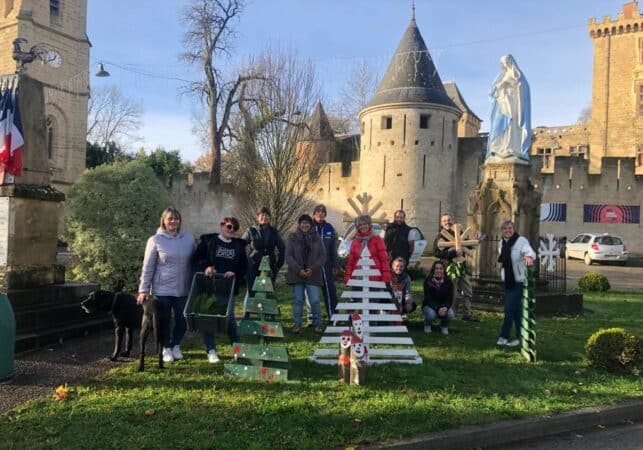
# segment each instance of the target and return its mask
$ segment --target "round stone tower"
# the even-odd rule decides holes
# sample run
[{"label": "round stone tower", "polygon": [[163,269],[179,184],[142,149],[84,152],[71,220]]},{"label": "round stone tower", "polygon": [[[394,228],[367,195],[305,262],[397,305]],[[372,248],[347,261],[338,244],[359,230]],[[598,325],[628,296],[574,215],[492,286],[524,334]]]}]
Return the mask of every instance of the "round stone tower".
[{"label": "round stone tower", "polygon": [[401,208],[407,212],[407,223],[418,226],[431,240],[433,232],[438,230],[440,211],[454,211],[454,184],[457,159],[457,125],[462,113],[447,94],[430,54],[413,17],[402,38],[375,95],[359,115],[361,125],[360,178],[360,192],[368,192],[377,200],[381,200],[388,218],[392,219],[394,211]]}]

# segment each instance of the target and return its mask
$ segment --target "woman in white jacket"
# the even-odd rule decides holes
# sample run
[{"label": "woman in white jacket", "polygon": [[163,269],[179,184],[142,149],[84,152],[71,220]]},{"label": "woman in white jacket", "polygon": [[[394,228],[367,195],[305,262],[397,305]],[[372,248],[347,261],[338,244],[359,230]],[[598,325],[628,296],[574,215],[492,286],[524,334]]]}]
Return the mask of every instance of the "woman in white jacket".
[{"label": "woman in white jacket", "polygon": [[[522,307],[521,303],[524,283],[526,277],[527,267],[533,265],[536,254],[525,237],[518,235],[515,230],[515,224],[508,220],[503,222],[501,226],[502,238],[499,247],[500,256],[497,261],[503,265],[501,273],[505,288],[504,305],[504,319],[497,345],[518,346],[520,342],[521,334]],[[509,341],[512,324],[515,324],[516,332],[516,338]]]},{"label": "woman in white jacket", "polygon": [[[183,314],[191,281],[191,259],[196,247],[195,239],[191,234],[181,231],[181,216],[178,210],[171,208],[166,208],[161,215],[160,224],[156,234],[150,237],[147,242],[138,292],[137,302],[141,304],[149,298],[150,294],[155,296],[159,302],[163,352],[163,361],[170,362],[183,358],[179,345],[186,331],[186,322]],[[171,312],[173,311],[175,324],[171,331]]]}]

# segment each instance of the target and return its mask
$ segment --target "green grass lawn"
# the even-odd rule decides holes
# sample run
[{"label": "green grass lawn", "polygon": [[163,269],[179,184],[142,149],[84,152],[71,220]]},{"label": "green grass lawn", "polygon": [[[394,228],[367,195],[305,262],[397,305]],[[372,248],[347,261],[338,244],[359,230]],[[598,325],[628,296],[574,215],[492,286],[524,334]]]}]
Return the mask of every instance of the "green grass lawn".
[{"label": "green grass lawn", "polygon": [[[287,343],[292,360],[291,382],[268,384],[224,377],[222,364],[212,365],[207,363],[200,339],[193,339],[184,345],[185,360],[170,365],[160,372],[150,359],[146,373],[137,373],[135,363],[119,367],[101,377],[73,387],[71,397],[65,402],[42,399],[29,402],[0,417],[0,448],[26,449],[31,448],[181,448],[326,448],[388,440],[472,424],[480,424],[538,414],[552,414],[588,406],[610,404],[643,397],[643,384],[638,376],[609,374],[586,367],[583,347],[590,334],[602,327],[620,326],[643,337],[643,294],[625,293],[604,295],[585,295],[586,314],[581,317],[539,318],[537,326],[538,363],[528,364],[519,353],[494,347],[502,317],[498,313],[479,313],[480,323],[469,323],[455,320],[448,336],[423,334],[420,314],[414,313],[409,327],[417,348],[424,360],[422,365],[381,365],[368,368],[366,387],[346,386],[336,381],[337,367],[315,365],[307,360],[318,344],[319,336],[308,330],[301,335],[286,334]],[[290,291],[281,289],[279,293],[287,330],[291,327]],[[218,345],[225,362],[231,362],[229,345]]]}]

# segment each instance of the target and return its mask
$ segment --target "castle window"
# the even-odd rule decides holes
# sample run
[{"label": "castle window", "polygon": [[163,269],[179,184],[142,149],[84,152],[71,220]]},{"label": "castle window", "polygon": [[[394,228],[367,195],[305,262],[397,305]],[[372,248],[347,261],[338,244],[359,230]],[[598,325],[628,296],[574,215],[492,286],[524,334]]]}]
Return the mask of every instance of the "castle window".
[{"label": "castle window", "polygon": [[452,134],[454,138],[457,138],[457,126],[458,122],[454,120],[453,122],[452,120]]},{"label": "castle window", "polygon": [[423,129],[428,129],[430,126],[430,119],[431,115],[427,114],[421,114],[420,117],[420,128]]},{"label": "castle window", "polygon": [[588,151],[588,146],[586,145],[580,145],[578,146],[570,146],[569,149],[569,153],[570,157],[576,157],[583,158],[587,155]]},{"label": "castle window", "polygon": [[643,116],[643,84],[639,84],[638,101],[638,114],[641,116]]},{"label": "castle window", "polygon": [[61,1],[59,0],[50,0],[50,15],[53,16],[59,16],[60,14],[60,5]]},{"label": "castle window", "polygon": [[543,148],[539,147],[538,149],[537,147],[537,155],[540,155],[542,158],[542,168],[549,168],[551,163],[552,148]]},{"label": "castle window", "polygon": [[382,116],[381,127],[381,129],[392,129],[392,116]]},{"label": "castle window", "polygon": [[363,120],[361,123],[361,134],[363,135],[365,131],[365,123]]},{"label": "castle window", "polygon": [[643,165],[643,145],[639,145],[637,150],[637,154],[636,163],[637,167],[642,167]]},{"label": "castle window", "polygon": [[46,128],[46,146],[48,154],[48,158],[51,159],[54,157],[54,150],[55,128],[55,120],[52,116],[47,117],[45,122]]}]

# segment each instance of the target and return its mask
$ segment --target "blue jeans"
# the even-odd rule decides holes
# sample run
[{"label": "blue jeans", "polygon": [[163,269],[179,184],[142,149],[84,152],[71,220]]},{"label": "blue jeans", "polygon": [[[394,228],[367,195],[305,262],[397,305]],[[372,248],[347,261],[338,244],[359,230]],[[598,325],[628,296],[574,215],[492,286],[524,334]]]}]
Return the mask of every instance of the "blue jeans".
[{"label": "blue jeans", "polygon": [[293,286],[294,294],[294,303],[293,307],[294,321],[295,326],[301,326],[301,319],[305,297],[305,292],[306,292],[311,306],[313,326],[321,326],[319,288],[318,286],[310,284],[298,283]]},{"label": "blue jeans", "polygon": [[[234,304],[235,300],[233,296],[232,301],[232,312],[228,318],[227,327],[227,333],[230,338],[232,344],[233,344],[239,341],[238,330],[237,323],[234,314]],[[209,352],[211,350],[216,350],[215,334],[210,332],[203,332],[203,340],[206,348],[206,352]]]},{"label": "blue jeans", "polygon": [[[187,297],[162,296],[157,296],[160,315],[160,324],[162,336],[162,344],[164,348],[170,348],[179,345],[186,331],[186,322],[184,314],[184,309],[187,301]],[[174,328],[172,332],[171,328],[171,319],[172,311],[174,314]]]},{"label": "blue jeans", "polygon": [[[429,306],[424,306],[422,310],[424,315],[424,324],[430,326],[433,321],[438,318],[438,314],[436,310],[435,310]],[[447,328],[455,316],[455,312],[454,312],[453,308],[449,308],[445,317],[441,317],[441,328]]]},{"label": "blue jeans", "polygon": [[512,324],[515,324],[516,332],[516,338],[521,339],[522,300],[523,288],[523,282],[517,282],[513,288],[509,289],[505,288],[504,311],[504,318],[500,334],[499,336],[509,340]]}]

